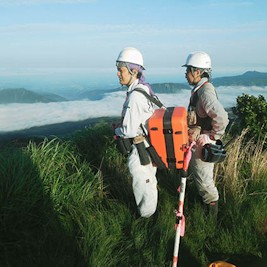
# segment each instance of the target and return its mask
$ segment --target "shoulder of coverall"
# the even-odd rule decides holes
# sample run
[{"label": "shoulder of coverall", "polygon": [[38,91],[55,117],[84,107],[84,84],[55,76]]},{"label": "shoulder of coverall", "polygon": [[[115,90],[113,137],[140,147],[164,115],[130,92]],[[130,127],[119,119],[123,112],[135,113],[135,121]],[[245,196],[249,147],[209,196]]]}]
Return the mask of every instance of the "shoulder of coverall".
[{"label": "shoulder of coverall", "polygon": [[132,90],[134,90],[136,88],[140,88],[144,90],[148,93],[149,93],[149,87],[147,85],[140,83],[139,84],[139,79],[138,79],[133,83]]},{"label": "shoulder of coverall", "polygon": [[129,105],[132,105],[133,103],[137,104],[137,106],[141,107],[146,110],[153,111],[154,109],[153,103],[147,98],[144,94],[134,90],[135,89],[140,89],[145,92],[149,95],[151,95],[149,87],[143,84],[136,84],[136,85],[132,87],[130,92],[128,94],[129,101]]},{"label": "shoulder of coverall", "polygon": [[197,94],[199,98],[204,99],[202,98],[207,99],[216,97],[218,99],[217,93],[215,89],[215,88],[212,83],[208,82],[207,82],[199,89],[201,90],[197,90]]},{"label": "shoulder of coverall", "polygon": [[146,93],[150,94],[150,89],[146,85],[138,83],[138,80],[134,82],[129,88],[128,93],[135,95],[141,95],[145,98],[146,98],[145,96],[136,91],[133,90],[137,88],[144,90]]}]

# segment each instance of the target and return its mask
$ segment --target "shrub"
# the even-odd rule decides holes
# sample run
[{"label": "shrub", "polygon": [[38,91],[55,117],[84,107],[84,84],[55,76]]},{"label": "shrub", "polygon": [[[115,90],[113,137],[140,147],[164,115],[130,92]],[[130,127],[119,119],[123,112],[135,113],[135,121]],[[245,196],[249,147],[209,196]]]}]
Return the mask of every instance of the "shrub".
[{"label": "shrub", "polygon": [[245,94],[237,97],[237,105],[233,108],[233,112],[238,118],[238,124],[232,129],[240,134],[243,129],[248,129],[247,136],[249,139],[253,137],[257,140],[258,138],[263,139],[267,132],[267,103],[264,97],[260,94],[258,98],[254,96]]}]

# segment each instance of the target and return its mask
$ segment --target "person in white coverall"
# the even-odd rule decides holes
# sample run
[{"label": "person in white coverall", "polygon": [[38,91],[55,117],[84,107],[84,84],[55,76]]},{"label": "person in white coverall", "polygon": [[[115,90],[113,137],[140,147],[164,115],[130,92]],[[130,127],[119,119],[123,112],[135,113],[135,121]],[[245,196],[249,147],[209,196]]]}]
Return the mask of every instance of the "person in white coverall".
[{"label": "person in white coverall", "polygon": [[[133,90],[136,88],[140,88],[152,96],[153,92],[149,84],[144,81],[143,69],[144,71],[143,56],[138,49],[131,47],[127,47],[120,52],[116,62],[117,70],[117,74],[120,84],[127,87],[126,98],[125,102],[123,105],[121,125],[115,129],[115,135],[121,138],[131,140],[136,137],[144,134],[141,124],[144,128],[147,135],[147,123],[154,111],[153,104],[141,93]],[[128,157],[128,165],[129,171],[132,177],[132,187],[138,211],[141,217],[148,218],[156,212],[158,197],[156,173],[157,169],[152,163],[150,159],[148,164],[144,165],[141,164],[137,148],[135,144],[132,144]]]},{"label": "person in white coverall", "polygon": [[193,86],[188,111],[189,141],[196,141],[196,145],[192,152],[192,156],[189,167],[192,172],[198,191],[204,203],[208,208],[210,214],[217,218],[219,194],[214,182],[213,176],[214,164],[213,162],[206,162],[202,161],[201,156],[202,149],[204,145],[210,143],[214,144],[216,139],[221,139],[229,122],[227,113],[219,101],[214,87],[210,81],[211,79],[211,61],[210,56],[206,53],[201,51],[197,51],[190,54],[187,58],[186,63],[181,67],[186,67],[186,71],[185,76],[190,86]]}]

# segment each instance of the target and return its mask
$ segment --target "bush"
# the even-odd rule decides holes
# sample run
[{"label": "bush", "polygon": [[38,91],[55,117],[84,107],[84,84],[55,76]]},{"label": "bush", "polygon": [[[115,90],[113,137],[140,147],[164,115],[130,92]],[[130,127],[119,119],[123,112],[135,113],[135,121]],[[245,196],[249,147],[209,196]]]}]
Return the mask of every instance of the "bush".
[{"label": "bush", "polygon": [[264,97],[260,94],[258,98],[254,96],[245,94],[237,97],[237,105],[233,108],[233,112],[238,118],[238,124],[234,127],[233,132],[241,133],[243,129],[248,129],[247,136],[250,140],[253,136],[253,138],[259,139],[264,139],[267,132],[267,103]]}]

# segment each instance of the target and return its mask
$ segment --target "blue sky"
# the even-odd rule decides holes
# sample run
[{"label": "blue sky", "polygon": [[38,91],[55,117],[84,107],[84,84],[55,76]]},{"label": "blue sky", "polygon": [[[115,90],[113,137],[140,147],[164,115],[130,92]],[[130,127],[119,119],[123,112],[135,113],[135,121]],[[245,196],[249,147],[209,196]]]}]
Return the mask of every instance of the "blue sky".
[{"label": "blue sky", "polygon": [[0,0],[0,70],[52,68],[89,68],[100,72],[107,70],[114,71],[115,60],[121,49],[128,46],[133,46],[139,48],[143,54],[146,68],[148,73],[176,73],[184,78],[184,71],[181,67],[190,51],[203,50],[209,53],[212,59],[214,76],[240,74],[248,70],[254,70],[267,72],[267,13],[267,0],[217,0],[211,1],[189,0],[185,1],[173,0],[142,0],[129,1],[105,0]]}]

